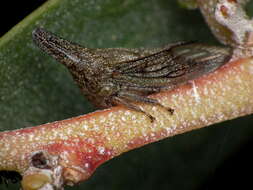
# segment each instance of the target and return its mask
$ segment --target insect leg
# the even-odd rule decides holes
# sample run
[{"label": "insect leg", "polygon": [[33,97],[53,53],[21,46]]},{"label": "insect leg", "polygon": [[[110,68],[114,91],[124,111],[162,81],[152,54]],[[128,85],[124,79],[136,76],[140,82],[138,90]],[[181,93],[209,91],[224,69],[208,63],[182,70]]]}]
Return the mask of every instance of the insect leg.
[{"label": "insect leg", "polygon": [[118,97],[122,97],[131,101],[146,103],[152,105],[161,107],[165,109],[170,112],[171,116],[173,114],[174,110],[171,108],[167,108],[165,107],[161,104],[155,99],[150,98],[139,95],[134,93],[128,92],[120,92],[118,95]]},{"label": "insect leg", "polygon": [[113,99],[115,103],[122,105],[123,105],[128,108],[135,111],[140,112],[144,114],[149,117],[149,118],[151,121],[152,122],[156,119],[153,116],[146,112],[142,110],[141,109],[141,108],[134,104],[130,102],[126,99],[122,98],[124,97],[119,97],[115,96]]},{"label": "insect leg", "polygon": [[155,99],[148,98],[137,94],[126,92],[121,92],[116,95],[118,96],[113,97],[115,102],[119,104],[121,104],[133,110],[143,113],[148,116],[151,120],[152,123],[155,119],[155,118],[141,109],[136,105],[133,103],[140,102],[145,103],[156,106],[159,106],[167,110],[172,115],[174,111],[172,108],[167,108],[165,107],[161,104]]}]

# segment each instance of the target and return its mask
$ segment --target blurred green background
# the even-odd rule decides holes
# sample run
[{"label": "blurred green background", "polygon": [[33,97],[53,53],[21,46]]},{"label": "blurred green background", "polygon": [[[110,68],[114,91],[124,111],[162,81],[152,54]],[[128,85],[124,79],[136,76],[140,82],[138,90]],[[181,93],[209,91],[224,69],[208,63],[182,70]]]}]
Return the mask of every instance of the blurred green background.
[{"label": "blurred green background", "polygon": [[[155,47],[181,40],[195,40],[208,43],[218,44],[205,23],[203,18],[198,10],[191,11],[181,8],[175,0],[50,0],[0,38],[0,131],[22,128],[64,119],[90,112],[95,109],[82,96],[67,70],[48,56],[41,52],[32,42],[31,33],[36,27],[42,27],[67,39],[81,44],[87,47],[105,48],[112,47]],[[168,190],[186,190],[227,188],[231,186],[250,184],[251,177],[246,172],[253,169],[251,151],[253,128],[253,116],[249,116],[225,122],[207,128],[180,135],[155,143],[146,146],[122,155],[100,166],[91,178],[77,186],[65,188],[71,190],[91,189],[96,190],[130,190],[151,189]],[[0,185],[0,190],[18,190],[19,185],[12,185],[8,186]],[[247,6],[248,13],[253,13],[252,4]]]}]

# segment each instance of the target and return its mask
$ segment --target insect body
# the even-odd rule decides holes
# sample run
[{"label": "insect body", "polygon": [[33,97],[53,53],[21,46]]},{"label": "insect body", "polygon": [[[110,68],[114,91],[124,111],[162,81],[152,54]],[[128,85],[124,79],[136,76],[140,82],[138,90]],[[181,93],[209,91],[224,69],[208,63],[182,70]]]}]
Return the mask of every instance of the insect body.
[{"label": "insect body", "polygon": [[[70,71],[74,79],[86,97],[98,107],[106,108],[116,105],[123,105],[133,110],[144,113],[153,121],[155,119],[150,115],[139,108],[136,103],[141,102],[151,104],[157,106],[162,106],[157,100],[147,97],[147,95],[165,90],[170,90],[188,81],[199,77],[215,70],[227,62],[230,58],[232,53],[230,48],[205,45],[197,43],[193,43],[181,42],[169,45],[167,47],[155,49],[124,49],[118,48],[98,49],[84,48],[77,44],[70,42],[40,28],[33,31],[33,38],[36,44],[43,50],[52,56],[58,61],[66,66]],[[173,113],[173,109],[167,108],[170,113]]]}]

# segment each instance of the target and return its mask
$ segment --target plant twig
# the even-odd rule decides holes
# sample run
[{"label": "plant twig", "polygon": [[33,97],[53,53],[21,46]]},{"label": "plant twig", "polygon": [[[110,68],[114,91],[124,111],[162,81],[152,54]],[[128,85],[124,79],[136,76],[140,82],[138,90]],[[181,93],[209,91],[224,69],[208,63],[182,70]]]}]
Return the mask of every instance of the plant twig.
[{"label": "plant twig", "polygon": [[[55,186],[61,186],[63,183],[72,184],[82,181],[88,178],[100,164],[122,153],[155,141],[216,123],[252,113],[253,109],[253,102],[252,98],[253,92],[252,84],[253,80],[252,69],[253,62],[250,58],[230,63],[220,69],[208,75],[202,77],[174,90],[161,93],[151,96],[166,106],[174,107],[175,112],[172,116],[166,111],[159,107],[154,107],[147,105],[141,105],[143,109],[155,116],[157,120],[153,123],[143,114],[120,107],[114,107],[110,109],[96,112],[86,115],[35,127],[0,133],[0,170],[14,170],[20,172],[23,176],[23,181],[30,182],[34,182],[34,178],[45,175],[50,177],[44,183],[53,182]],[[35,153],[39,153],[43,155],[37,162],[33,162]],[[38,162],[43,164],[38,165]]]},{"label": "plant twig", "polygon": [[201,10],[216,37],[222,42],[231,46],[235,47],[234,60],[213,73],[203,76],[172,91],[168,91],[150,96],[156,99],[164,106],[173,108],[175,112],[171,115],[161,107],[140,104],[143,110],[155,116],[156,120],[152,122],[143,114],[120,107],[116,107],[69,119],[30,128],[4,132],[0,132],[0,170],[18,171],[23,176],[22,185],[24,190],[37,189],[43,190],[56,189],[62,189],[64,184],[72,185],[87,179],[100,164],[122,153],[165,138],[227,120],[253,113],[253,59],[245,57],[252,57],[252,22],[246,15],[242,7],[247,1],[243,0],[196,0],[195,5],[192,0],[188,0],[194,8],[196,4]]}]

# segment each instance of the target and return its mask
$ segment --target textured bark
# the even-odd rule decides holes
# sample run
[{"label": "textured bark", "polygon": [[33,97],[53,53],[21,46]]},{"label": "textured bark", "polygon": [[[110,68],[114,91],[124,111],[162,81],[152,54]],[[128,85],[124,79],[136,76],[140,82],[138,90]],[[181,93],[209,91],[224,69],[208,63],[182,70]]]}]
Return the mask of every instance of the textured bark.
[{"label": "textured bark", "polygon": [[249,59],[245,59],[229,63],[212,73],[190,82],[174,90],[160,93],[150,97],[155,98],[163,105],[172,107],[175,111],[172,116],[163,108],[140,104],[146,112],[150,113],[156,117],[156,121],[152,123],[146,116],[140,113],[126,109],[122,107],[115,107],[105,110],[65,120],[29,128],[0,133],[0,170],[14,170],[24,174],[31,165],[31,157],[35,152],[42,151],[46,152],[50,155],[59,159],[58,165],[63,168],[62,176],[64,180],[71,179],[72,182],[78,182],[88,178],[100,164],[122,153],[155,141],[216,123],[253,113],[253,102],[252,98],[253,92],[253,60]]}]

